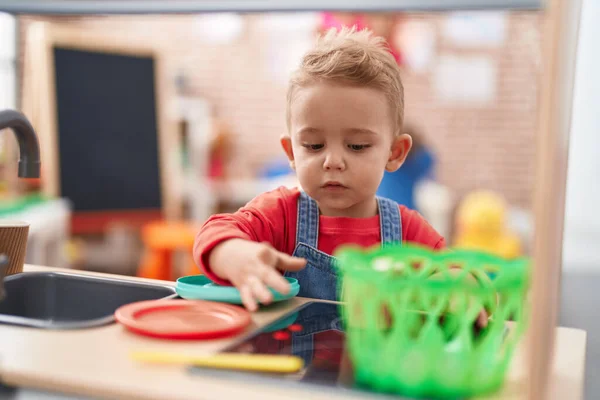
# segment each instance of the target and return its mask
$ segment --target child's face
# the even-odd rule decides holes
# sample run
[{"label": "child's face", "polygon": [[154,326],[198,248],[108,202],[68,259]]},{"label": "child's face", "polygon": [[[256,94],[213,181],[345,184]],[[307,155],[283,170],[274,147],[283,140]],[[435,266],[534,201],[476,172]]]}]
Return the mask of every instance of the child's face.
[{"label": "child's face", "polygon": [[395,171],[401,166],[411,146],[411,138],[407,135],[396,135],[393,118],[387,98],[383,93],[374,89],[325,83],[320,83],[298,90],[291,105],[290,136],[282,136],[282,145],[297,173],[300,184],[306,193],[317,201],[323,215],[333,216],[366,217],[376,214],[375,194],[385,171]]}]

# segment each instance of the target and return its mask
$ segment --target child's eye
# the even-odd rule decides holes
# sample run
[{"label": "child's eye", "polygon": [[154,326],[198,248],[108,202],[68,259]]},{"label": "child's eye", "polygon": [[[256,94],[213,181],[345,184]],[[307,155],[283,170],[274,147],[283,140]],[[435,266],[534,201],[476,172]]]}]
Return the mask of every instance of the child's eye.
[{"label": "child's eye", "polygon": [[365,150],[365,149],[370,147],[370,145],[364,144],[351,144],[347,146],[354,151],[360,151]]},{"label": "child's eye", "polygon": [[312,151],[317,151],[323,148],[325,146],[322,144],[303,144],[303,148],[304,147]]}]

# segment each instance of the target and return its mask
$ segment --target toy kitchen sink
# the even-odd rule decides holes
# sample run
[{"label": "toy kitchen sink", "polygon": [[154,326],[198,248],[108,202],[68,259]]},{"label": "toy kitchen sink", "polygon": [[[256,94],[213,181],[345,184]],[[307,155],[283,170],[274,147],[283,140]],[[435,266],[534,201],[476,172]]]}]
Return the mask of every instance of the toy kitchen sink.
[{"label": "toy kitchen sink", "polygon": [[109,324],[115,321],[113,315],[116,309],[123,305],[138,301],[171,298],[177,297],[174,287],[165,285],[139,282],[117,279],[58,272],[27,272],[8,276],[4,280],[5,297],[0,303],[0,324],[8,324],[48,329],[79,329],[95,327]]}]

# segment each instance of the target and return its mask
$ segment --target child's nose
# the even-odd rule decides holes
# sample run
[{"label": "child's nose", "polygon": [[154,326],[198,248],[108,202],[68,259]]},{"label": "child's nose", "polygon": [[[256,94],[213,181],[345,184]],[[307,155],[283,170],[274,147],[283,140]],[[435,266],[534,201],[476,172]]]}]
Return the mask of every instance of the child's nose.
[{"label": "child's nose", "polygon": [[324,163],[324,169],[329,170],[342,170],[345,168],[345,164],[342,155],[337,152],[328,152],[326,155]]}]

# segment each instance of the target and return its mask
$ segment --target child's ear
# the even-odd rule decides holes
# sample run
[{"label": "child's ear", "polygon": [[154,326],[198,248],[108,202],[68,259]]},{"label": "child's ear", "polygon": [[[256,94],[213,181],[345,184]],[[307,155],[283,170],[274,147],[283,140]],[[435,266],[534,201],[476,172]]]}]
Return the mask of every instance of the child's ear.
[{"label": "child's ear", "polygon": [[292,146],[291,137],[285,134],[280,137],[280,141],[281,145],[289,160],[290,166],[294,171],[295,169],[295,164],[293,151]]},{"label": "child's ear", "polygon": [[406,134],[402,134],[394,138],[392,144],[390,152],[390,156],[386,165],[385,169],[389,172],[393,172],[399,169],[404,162],[412,146],[412,139],[410,135]]}]

